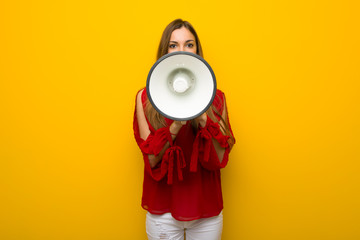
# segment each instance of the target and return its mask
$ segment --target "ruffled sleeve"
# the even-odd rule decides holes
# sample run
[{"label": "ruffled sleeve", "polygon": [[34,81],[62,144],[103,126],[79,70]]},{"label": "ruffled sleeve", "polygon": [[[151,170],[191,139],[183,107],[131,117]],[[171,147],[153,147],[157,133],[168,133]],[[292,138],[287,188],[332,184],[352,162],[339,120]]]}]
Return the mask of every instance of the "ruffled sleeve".
[{"label": "ruffled sleeve", "polygon": [[[230,136],[224,135],[220,129],[219,123],[214,122],[208,115],[205,127],[199,127],[193,146],[193,151],[191,157],[190,167],[190,171],[196,172],[199,164],[204,168],[210,170],[217,170],[223,168],[227,165],[228,161],[229,154],[231,149],[229,142]],[[224,105],[221,99],[225,99],[223,93],[218,91],[217,97],[213,103],[218,111],[218,112],[222,112]],[[220,162],[216,151],[212,141],[212,137],[216,140],[225,151],[222,161]],[[228,122],[230,133],[232,134],[231,128],[227,116],[226,119]],[[220,99],[219,95],[224,97]]]},{"label": "ruffled sleeve", "polygon": [[[155,131],[150,125],[151,132],[145,141],[140,137],[140,133],[139,126],[136,113],[136,106],[135,108],[133,126],[135,139],[143,155],[145,170],[154,180],[159,181],[167,175],[168,176],[167,183],[172,184],[173,180],[174,164],[177,164],[177,174],[179,180],[183,180],[182,169],[186,166],[184,156],[182,149],[178,146],[174,145],[169,128],[170,127],[164,127]],[[152,168],[149,161],[149,155],[153,155],[158,156],[163,148],[168,141],[170,146],[165,152],[160,161],[156,166]],[[149,126],[149,122],[147,121],[147,122]]]}]

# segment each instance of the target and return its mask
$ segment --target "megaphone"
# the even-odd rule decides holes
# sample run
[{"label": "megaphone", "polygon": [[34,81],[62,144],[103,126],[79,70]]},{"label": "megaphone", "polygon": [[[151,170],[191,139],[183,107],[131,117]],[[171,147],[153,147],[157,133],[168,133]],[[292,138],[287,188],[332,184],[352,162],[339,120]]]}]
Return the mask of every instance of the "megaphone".
[{"label": "megaphone", "polygon": [[194,119],[204,113],[211,105],[215,97],[217,85],[215,75],[209,64],[200,56],[189,52],[179,51],[167,54],[160,58],[152,67],[148,75],[146,85],[147,95],[152,106],[162,115],[167,118],[178,121],[185,121]]}]

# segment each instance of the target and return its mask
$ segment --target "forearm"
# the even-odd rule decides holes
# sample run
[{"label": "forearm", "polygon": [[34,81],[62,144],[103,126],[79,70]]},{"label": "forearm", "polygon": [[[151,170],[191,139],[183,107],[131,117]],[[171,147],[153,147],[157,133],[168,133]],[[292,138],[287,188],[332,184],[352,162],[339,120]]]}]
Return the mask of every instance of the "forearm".
[{"label": "forearm", "polygon": [[163,155],[167,149],[168,149],[170,145],[167,141],[163,148],[157,156],[153,155],[154,154],[149,154],[148,157],[150,165],[151,168],[155,167],[160,160],[161,160]]},{"label": "forearm", "polygon": [[[213,145],[218,157],[220,163],[222,162],[225,152],[225,148],[221,147],[220,143],[214,138],[212,138],[212,141]],[[203,129],[206,125],[207,119],[208,118],[204,115],[200,117],[199,122],[200,125]]]},{"label": "forearm", "polygon": [[221,147],[219,143],[216,139],[212,138],[212,142],[216,152],[219,160],[220,162],[221,164],[225,153],[225,148]]},{"label": "forearm", "polygon": [[[167,149],[170,147],[170,143],[168,142],[166,142],[164,146],[158,155],[156,156],[153,154],[149,154],[148,157],[150,165],[151,168],[155,167],[160,161],[162,158]],[[172,140],[174,141],[177,135],[181,128],[186,122],[179,122],[175,121],[170,125],[169,130],[170,131]]]}]

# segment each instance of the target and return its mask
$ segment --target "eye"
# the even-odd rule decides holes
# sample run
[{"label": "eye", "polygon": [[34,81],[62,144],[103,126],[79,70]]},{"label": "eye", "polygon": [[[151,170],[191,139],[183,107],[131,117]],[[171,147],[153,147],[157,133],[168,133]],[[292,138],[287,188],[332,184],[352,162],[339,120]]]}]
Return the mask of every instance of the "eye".
[{"label": "eye", "polygon": [[169,48],[175,48],[177,46],[175,44],[171,44],[170,43]]},{"label": "eye", "polygon": [[194,46],[194,44],[190,43],[186,45],[188,46],[186,47],[193,48]]}]

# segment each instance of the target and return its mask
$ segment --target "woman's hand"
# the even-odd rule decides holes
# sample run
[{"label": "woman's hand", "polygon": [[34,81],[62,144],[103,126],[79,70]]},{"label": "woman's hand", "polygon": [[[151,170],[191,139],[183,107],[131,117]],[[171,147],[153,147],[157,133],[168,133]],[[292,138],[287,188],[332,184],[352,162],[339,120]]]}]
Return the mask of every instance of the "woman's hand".
[{"label": "woman's hand", "polygon": [[183,125],[186,125],[187,121],[174,121],[170,126],[169,130],[172,135],[177,135]]},{"label": "woman's hand", "polygon": [[206,112],[204,113],[194,120],[197,122],[198,122],[198,125],[199,123],[201,127],[205,127],[206,125],[207,120],[207,116]]}]

